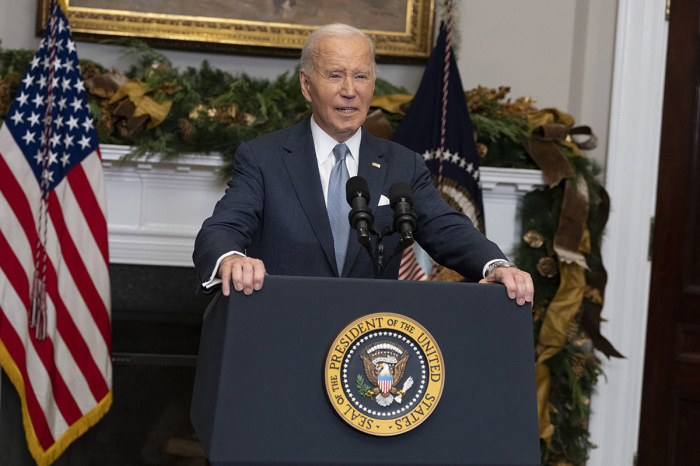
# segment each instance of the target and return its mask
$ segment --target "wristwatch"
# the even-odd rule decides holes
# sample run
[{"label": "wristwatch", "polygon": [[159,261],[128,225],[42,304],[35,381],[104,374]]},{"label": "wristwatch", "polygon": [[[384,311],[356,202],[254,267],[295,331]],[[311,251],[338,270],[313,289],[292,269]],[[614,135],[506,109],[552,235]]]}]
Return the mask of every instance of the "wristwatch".
[{"label": "wristwatch", "polygon": [[489,264],[484,273],[485,278],[489,276],[496,268],[504,267],[509,268],[517,268],[517,266],[512,262],[505,260],[497,260]]}]

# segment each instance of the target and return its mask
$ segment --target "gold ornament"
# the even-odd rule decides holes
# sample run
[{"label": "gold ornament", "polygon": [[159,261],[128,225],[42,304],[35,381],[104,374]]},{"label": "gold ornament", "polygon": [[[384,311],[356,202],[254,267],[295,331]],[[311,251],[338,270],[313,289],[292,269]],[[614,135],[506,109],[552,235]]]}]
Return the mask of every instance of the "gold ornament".
[{"label": "gold ornament", "polygon": [[537,231],[533,229],[528,231],[523,237],[523,240],[531,247],[536,249],[541,247],[544,243],[544,238],[542,234]]},{"label": "gold ornament", "polygon": [[571,364],[573,372],[577,379],[579,379],[583,376],[585,368],[586,356],[580,353],[575,353],[571,359]]},{"label": "gold ornament", "polygon": [[558,272],[558,265],[555,259],[551,257],[547,256],[540,259],[536,267],[538,271],[543,277],[550,278],[554,277]]}]

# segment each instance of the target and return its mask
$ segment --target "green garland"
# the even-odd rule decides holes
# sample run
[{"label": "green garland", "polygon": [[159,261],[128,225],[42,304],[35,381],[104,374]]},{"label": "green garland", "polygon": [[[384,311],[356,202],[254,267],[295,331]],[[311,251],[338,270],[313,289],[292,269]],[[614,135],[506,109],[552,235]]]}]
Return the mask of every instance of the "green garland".
[{"label": "green garland", "polygon": [[[173,68],[166,57],[140,42],[130,41],[127,53],[136,55],[138,61],[125,74],[126,78],[140,80],[150,98],[157,103],[172,102],[172,107],[161,124],[149,130],[143,126],[131,134],[115,132],[113,106],[91,94],[91,106],[101,142],[132,146],[131,158],[159,154],[162,159],[174,159],[186,154],[221,154],[225,162],[221,176],[228,179],[234,162],[234,153],[240,143],[266,133],[289,126],[310,113],[310,107],[301,94],[297,74],[284,73],[275,80],[258,79],[242,74],[236,76],[214,68],[205,60],[199,70],[191,67],[182,72]],[[591,297],[587,297],[571,328],[570,337],[561,351],[546,362],[551,371],[550,416],[555,429],[550,446],[542,442],[542,465],[583,465],[591,448],[587,424],[590,411],[589,396],[602,370],[582,326],[599,315],[602,304]],[[504,101],[507,89],[496,92],[480,88],[467,94],[472,122],[483,154],[482,165],[499,167],[538,168],[522,146],[530,136],[532,128],[523,109],[528,103]],[[534,339],[536,346],[546,307],[559,287],[558,274],[548,277],[537,271],[541,259],[552,255],[551,247],[562,203],[563,186],[533,191],[525,196],[520,215],[524,232],[535,231],[543,237],[542,245],[535,247],[523,241],[517,248],[516,263],[532,275],[535,285]],[[600,239],[608,214],[600,211],[608,196],[596,180],[598,168],[587,159],[563,149],[576,173],[583,175],[589,186],[590,204],[588,227],[592,234],[592,252],[586,256],[590,269],[586,279],[604,289],[605,275],[600,256]],[[35,52],[26,50],[4,50],[0,47],[0,118],[4,121],[23,74]],[[106,69],[97,63],[81,60],[81,67],[86,78],[106,73]],[[375,94],[380,95],[409,92],[378,79]],[[385,113],[389,121],[395,129],[402,119],[402,113]]]},{"label": "green garland", "polygon": [[[588,420],[590,413],[590,398],[593,387],[602,371],[599,361],[594,354],[592,345],[580,327],[586,309],[595,306],[590,297],[586,297],[581,310],[570,327],[570,333],[561,351],[546,361],[551,373],[551,387],[549,397],[551,422],[555,428],[550,446],[541,441],[542,465],[584,465],[588,456],[588,451],[595,446],[589,441]],[[535,348],[538,344],[540,329],[546,315],[545,310],[559,288],[559,274],[548,277],[539,272],[537,266],[541,259],[552,256],[551,247],[558,224],[564,187],[560,185],[550,189],[546,188],[528,193],[524,198],[520,214],[523,231],[538,231],[544,239],[542,247],[532,247],[523,240],[517,247],[515,260],[519,267],[531,273],[536,290],[534,307],[535,311],[533,325]],[[574,157],[580,173],[584,174],[589,186],[590,204],[588,227],[594,237],[591,242],[600,241],[601,218],[598,214],[602,199],[601,190],[593,175],[598,169],[584,157]],[[587,272],[587,283],[597,273],[601,273],[602,265],[598,247],[593,247],[591,253],[584,255],[591,270]]]}]

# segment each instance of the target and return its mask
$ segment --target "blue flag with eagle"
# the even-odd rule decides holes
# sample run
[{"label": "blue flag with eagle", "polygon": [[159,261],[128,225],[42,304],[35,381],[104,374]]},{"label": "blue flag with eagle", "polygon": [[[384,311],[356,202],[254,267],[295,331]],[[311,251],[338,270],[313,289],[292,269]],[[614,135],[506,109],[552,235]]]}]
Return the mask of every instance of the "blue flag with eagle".
[{"label": "blue flag with eagle", "polygon": [[[479,230],[485,232],[479,166],[474,134],[456,61],[452,53],[448,28],[443,26],[428,62],[419,87],[400,125],[394,135],[394,141],[422,154],[439,190],[448,203],[468,216]],[[427,279],[430,274],[430,268],[413,249],[409,248],[404,252],[399,279]]]},{"label": "blue flag with eagle", "polygon": [[[478,158],[473,130],[457,65],[452,53],[446,58],[447,31],[443,27],[428,62],[418,90],[393,138],[397,142],[423,155],[425,161],[437,185],[439,183],[441,159],[441,140],[443,136],[441,193],[452,206],[468,215],[477,228],[484,231],[481,185]],[[443,100],[445,75],[448,70],[446,108],[443,116]],[[445,121],[444,136],[441,130],[443,117]]]}]

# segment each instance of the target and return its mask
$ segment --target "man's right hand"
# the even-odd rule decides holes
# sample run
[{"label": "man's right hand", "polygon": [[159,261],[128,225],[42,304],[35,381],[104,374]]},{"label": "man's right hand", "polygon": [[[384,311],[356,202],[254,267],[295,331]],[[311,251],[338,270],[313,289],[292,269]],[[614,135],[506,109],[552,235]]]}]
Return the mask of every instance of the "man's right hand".
[{"label": "man's right hand", "polygon": [[231,282],[236,291],[242,291],[247,295],[252,294],[254,290],[261,290],[266,273],[264,264],[261,260],[234,254],[224,258],[219,265],[219,269],[218,274],[222,280],[222,291],[225,296],[229,296],[231,289]]}]

